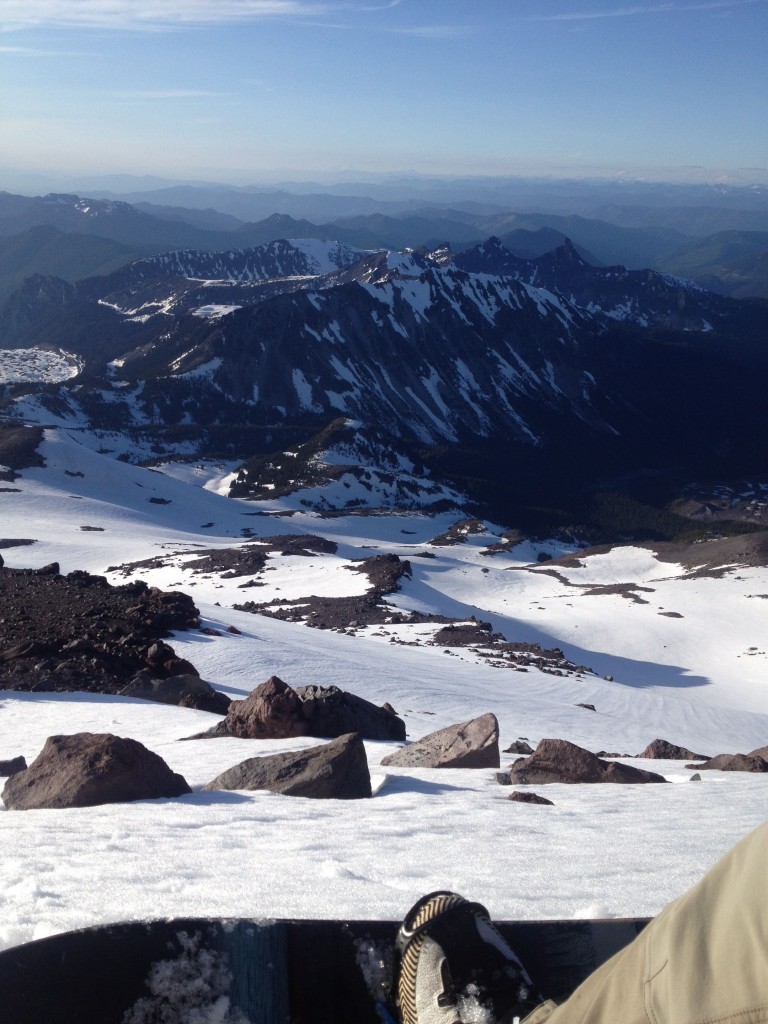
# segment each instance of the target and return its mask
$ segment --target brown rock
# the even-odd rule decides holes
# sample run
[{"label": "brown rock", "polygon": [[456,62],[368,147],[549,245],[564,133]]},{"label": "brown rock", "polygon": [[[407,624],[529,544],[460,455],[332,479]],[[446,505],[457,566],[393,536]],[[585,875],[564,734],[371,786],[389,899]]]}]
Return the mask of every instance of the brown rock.
[{"label": "brown rock", "polygon": [[510,767],[511,782],[540,784],[545,783],[628,783],[667,782],[664,778],[660,775],[615,762],[601,760],[595,754],[568,741],[559,739],[542,739],[533,755],[528,758],[518,760]]},{"label": "brown rock", "polygon": [[520,802],[539,805],[545,805],[554,806],[553,802],[539,795],[532,792],[515,791],[509,795],[508,799],[512,801]]},{"label": "brown rock", "polygon": [[48,737],[42,751],[27,769],[10,777],[3,790],[2,797],[8,809],[57,808],[93,806],[109,803],[180,796],[191,791],[183,777],[173,772],[161,758],[137,741],[108,734],[79,733]]},{"label": "brown rock", "polygon": [[533,753],[533,749],[525,740],[517,740],[511,744],[508,748],[505,748],[504,753],[511,753],[521,755],[529,755]]},{"label": "brown rock", "polygon": [[297,687],[295,692],[302,703],[307,735],[319,737],[335,737],[356,731],[366,739],[387,741],[392,740],[404,741],[406,737],[405,723],[391,710],[377,706],[353,694],[334,686],[325,687],[315,685],[304,687]]},{"label": "brown rock", "polygon": [[221,774],[206,786],[204,790],[268,790],[283,794],[313,798],[354,799],[371,797],[370,777],[364,745],[359,734],[353,733],[335,739],[326,744],[304,750],[248,759]]},{"label": "brown rock", "polygon": [[761,757],[768,760],[768,746],[764,746],[755,749],[749,752],[749,756],[756,756]]},{"label": "brown rock", "polygon": [[710,755],[703,755],[695,753],[683,747],[675,745],[663,739],[655,739],[636,757],[640,758],[657,759],[682,760],[707,760]]},{"label": "brown rock", "polygon": [[720,754],[703,763],[686,765],[685,767],[694,769],[698,771],[706,770],[737,771],[759,773],[768,772],[768,760],[758,755],[736,753],[738,754]]},{"label": "brown rock", "polygon": [[227,715],[226,726],[228,734],[241,738],[267,739],[272,738],[289,738],[307,735],[307,729],[302,702],[294,690],[276,676],[272,676],[249,694],[244,700],[232,702]]},{"label": "brown rock", "polygon": [[456,724],[437,731],[385,757],[380,764],[391,766],[441,768],[497,768],[501,765],[498,741],[499,728],[495,715],[489,713],[464,723]]}]

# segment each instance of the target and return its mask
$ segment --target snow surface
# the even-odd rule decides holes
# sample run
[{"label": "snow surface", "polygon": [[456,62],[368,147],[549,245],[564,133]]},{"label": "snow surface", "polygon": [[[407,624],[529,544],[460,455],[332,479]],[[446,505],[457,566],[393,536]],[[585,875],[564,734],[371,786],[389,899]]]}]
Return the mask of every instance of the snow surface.
[{"label": "snow surface", "polygon": [[39,382],[56,383],[75,377],[80,372],[81,362],[78,356],[62,350],[54,351],[24,348],[22,349],[0,349],[0,385],[4,384],[26,382]]},{"label": "snow surface", "polygon": [[[41,450],[47,466],[24,471],[2,498],[2,537],[35,539],[34,545],[1,549],[7,567],[35,567],[57,559],[64,573],[83,567],[118,582],[141,577],[152,585],[189,590],[217,637],[189,631],[170,642],[220,689],[237,698],[274,673],[292,685],[336,684],[378,704],[389,700],[406,722],[409,739],[491,710],[499,718],[502,748],[519,738],[563,737],[586,747],[635,754],[658,736],[708,754],[750,750],[767,742],[765,611],[768,569],[737,567],[717,577],[698,577],[640,547],[621,548],[565,566],[536,562],[540,552],[557,557],[563,547],[525,543],[496,555],[486,553],[502,532],[491,524],[451,546],[431,543],[457,519],[456,515],[383,514],[324,516],[302,509],[300,495],[257,505],[224,497],[232,465],[172,463],[165,474],[109,459],[61,430],[49,430]],[[482,900],[499,919],[650,915],[693,883],[719,856],[765,817],[768,776],[706,771],[694,786],[682,762],[634,761],[676,783],[668,786],[541,786],[554,808],[511,803],[492,770],[383,769],[379,762],[396,744],[366,742],[376,795],[369,801],[318,801],[260,793],[200,791],[213,776],[247,757],[315,745],[316,740],[250,741],[231,738],[178,742],[216,722],[206,713],[112,696],[0,692],[0,758],[36,757],[48,735],[90,730],[134,737],[162,756],[194,789],[187,797],[74,810],[0,811],[0,948],[95,922],[187,915],[399,918],[419,895],[442,887]],[[487,620],[508,638],[561,647],[569,659],[595,671],[561,676],[496,667],[468,649],[430,645],[433,625],[389,624],[350,635],[233,611],[235,601],[361,593],[366,577],[347,568],[352,561],[388,551],[410,560],[414,574],[391,599],[393,606]],[[237,589],[242,580],[193,572],[194,554],[242,543],[245,530],[256,536],[314,533],[338,543],[335,555],[271,556],[258,590]],[[125,563],[159,555],[164,563],[151,570],[118,570]],[[616,584],[629,584],[640,602],[616,592]]]}]

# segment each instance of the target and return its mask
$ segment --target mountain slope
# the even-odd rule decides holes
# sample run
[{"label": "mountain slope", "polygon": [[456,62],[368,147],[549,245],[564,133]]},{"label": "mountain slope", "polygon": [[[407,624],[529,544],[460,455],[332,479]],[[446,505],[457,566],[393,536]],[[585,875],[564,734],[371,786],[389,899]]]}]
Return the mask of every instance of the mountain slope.
[{"label": "mountain slope", "polygon": [[[361,465],[367,465],[366,445],[387,446],[451,481],[454,488],[495,508],[547,505],[559,523],[576,513],[591,487],[612,488],[615,478],[644,474],[646,467],[684,481],[706,472],[730,475],[762,472],[766,426],[759,414],[766,362],[760,305],[732,301],[663,274],[589,265],[569,243],[536,260],[520,260],[493,239],[457,255],[444,248],[419,254],[367,251],[318,240],[281,241],[255,250],[214,254],[185,251],[147,258],[108,276],[72,284],[33,278],[5,305],[0,321],[6,344],[20,349],[41,343],[66,350],[86,365],[78,385],[18,400],[19,415],[43,423],[68,417],[97,429],[123,432],[119,448],[137,458],[173,451],[180,438],[194,450],[249,458],[266,456],[308,441],[340,417],[355,424]],[[739,387],[723,388],[723,380],[739,380]]]}]

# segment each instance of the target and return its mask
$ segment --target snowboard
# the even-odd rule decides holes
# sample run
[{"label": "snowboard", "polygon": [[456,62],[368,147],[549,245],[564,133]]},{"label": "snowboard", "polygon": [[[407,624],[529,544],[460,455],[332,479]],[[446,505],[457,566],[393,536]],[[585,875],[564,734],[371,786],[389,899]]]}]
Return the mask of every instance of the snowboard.
[{"label": "snowboard", "polygon": [[[0,952],[0,1017],[4,1024],[195,1024],[381,1024],[392,1022],[392,995],[396,964],[394,941],[400,922],[312,920],[204,919],[185,918],[98,926],[42,939]],[[495,922],[546,997],[561,1001],[598,966],[631,941],[648,922],[644,918],[595,921]]]}]

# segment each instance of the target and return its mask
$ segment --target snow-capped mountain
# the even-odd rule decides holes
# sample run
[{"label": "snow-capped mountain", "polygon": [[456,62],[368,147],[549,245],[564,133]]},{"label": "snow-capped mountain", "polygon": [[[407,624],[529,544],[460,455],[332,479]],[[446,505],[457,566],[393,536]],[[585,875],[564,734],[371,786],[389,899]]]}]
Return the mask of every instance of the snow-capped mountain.
[{"label": "snow-capped mountain", "polygon": [[[9,348],[42,346],[64,350],[85,369],[72,383],[21,398],[17,413],[29,421],[87,423],[94,428],[152,436],[155,452],[173,454],[181,431],[192,450],[246,457],[303,444],[337,418],[354,423],[364,446],[374,431],[406,458],[428,464],[438,458],[464,491],[467,477],[481,480],[473,493],[511,489],[502,465],[530,481],[568,474],[591,451],[586,477],[638,470],[647,463],[689,467],[692,460],[727,459],[745,430],[761,437],[759,376],[748,371],[763,360],[758,313],[752,305],[715,296],[694,285],[656,273],[592,267],[568,244],[536,260],[518,260],[495,239],[457,256],[445,245],[427,253],[371,251],[311,239],[276,242],[254,249],[217,253],[180,251],[140,260],[113,274],[70,285],[52,278],[30,278],[0,313],[0,334]],[[720,383],[736,362],[745,373],[741,391],[722,391]],[[141,450],[134,440],[122,450]]]}]

